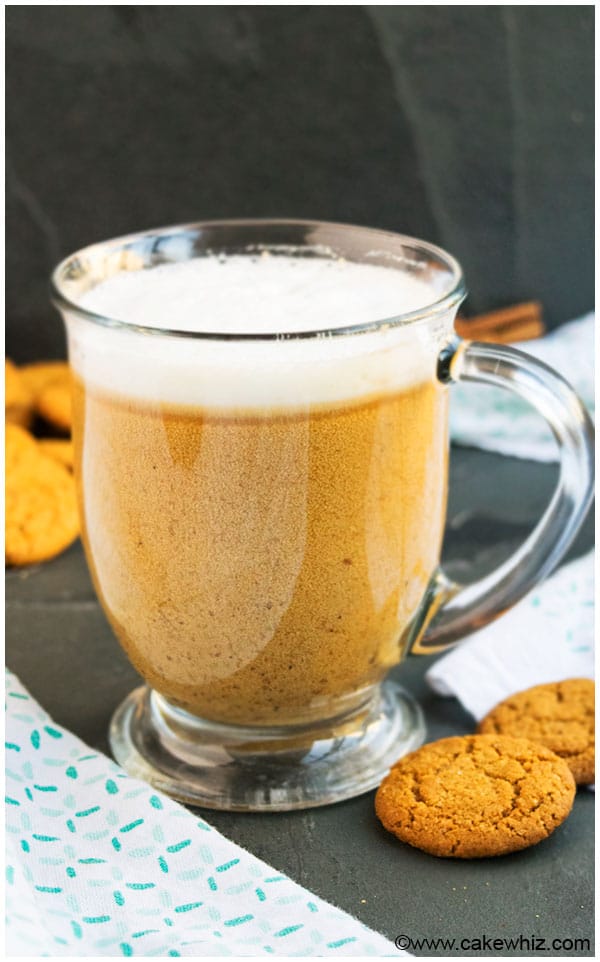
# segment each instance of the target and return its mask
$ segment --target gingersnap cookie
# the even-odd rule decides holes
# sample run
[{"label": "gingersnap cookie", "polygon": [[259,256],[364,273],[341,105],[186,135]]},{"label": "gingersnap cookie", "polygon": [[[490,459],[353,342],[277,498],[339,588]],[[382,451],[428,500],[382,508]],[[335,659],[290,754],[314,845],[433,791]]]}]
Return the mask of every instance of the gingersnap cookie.
[{"label": "gingersnap cookie", "polygon": [[71,471],[73,470],[74,460],[73,442],[69,440],[50,438],[52,439],[39,439],[38,444],[39,450],[44,454],[61,463]]},{"label": "gingersnap cookie", "polygon": [[576,791],[573,777],[567,763],[545,747],[525,739],[501,735],[471,735],[452,737],[428,744],[399,760],[379,787],[375,801],[376,814],[386,829],[403,841],[430,854],[443,857],[474,858],[507,854],[536,844],[551,834],[568,817]]},{"label": "gingersnap cookie", "polygon": [[31,462],[36,459],[39,453],[36,440],[27,430],[20,426],[12,423],[5,423],[5,470],[6,476],[25,466],[28,467]]},{"label": "gingersnap cookie", "polygon": [[24,565],[43,561],[56,555],[69,546],[79,533],[78,511],[73,477],[65,467],[42,453],[33,437],[16,425],[6,424],[5,556],[7,564]]},{"label": "gingersnap cookie", "polygon": [[70,369],[67,362],[59,361],[39,362],[27,365],[20,369],[21,377],[32,393],[34,406],[38,414],[55,427],[66,432],[70,431],[71,425],[71,402]]},{"label": "gingersnap cookie", "polygon": [[485,718],[479,722],[478,732],[488,734],[495,733],[527,738],[545,746],[565,760],[572,772],[577,784],[590,784],[594,782],[595,739],[594,682],[584,677],[554,683],[538,685],[509,697],[492,709]]},{"label": "gingersnap cookie", "polygon": [[70,432],[72,423],[71,400],[71,393],[70,382],[55,382],[43,389],[36,399],[36,409],[43,418],[55,427],[66,432]]},{"label": "gingersnap cookie", "polygon": [[21,378],[33,396],[36,397],[47,387],[52,383],[61,382],[68,382],[70,376],[68,363],[64,361],[47,361],[43,362],[36,362],[22,366],[19,371]]},{"label": "gingersnap cookie", "polygon": [[9,359],[5,359],[5,418],[7,422],[16,424],[28,428],[33,416],[33,395],[23,378],[20,371]]}]

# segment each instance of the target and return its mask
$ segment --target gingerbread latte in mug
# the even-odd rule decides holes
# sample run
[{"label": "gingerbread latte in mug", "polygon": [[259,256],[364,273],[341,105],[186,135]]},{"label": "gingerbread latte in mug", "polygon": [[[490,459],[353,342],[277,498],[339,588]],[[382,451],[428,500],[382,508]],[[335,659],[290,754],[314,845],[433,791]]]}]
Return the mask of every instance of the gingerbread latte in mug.
[{"label": "gingerbread latte in mug", "polygon": [[[579,528],[592,493],[592,426],[582,403],[560,377],[539,362],[506,346],[459,341],[453,320],[465,292],[459,263],[436,245],[391,232],[323,222],[257,220],[205,222],[143,232],[86,247],[64,260],[53,273],[51,294],[65,321],[73,379],[75,464],[84,546],[98,597],[124,651],[145,682],[125,698],[113,714],[108,736],[115,758],[129,773],[186,802],[213,808],[272,811],[328,804],[369,791],[400,756],[418,747],[426,736],[422,711],[395,669],[409,652],[424,654],[449,646],[510,608],[557,564]],[[449,386],[457,380],[501,385],[532,404],[549,422],[559,445],[560,477],[552,502],[526,541],[497,570],[468,585],[455,584],[439,566],[447,500]]]},{"label": "gingerbread latte in mug", "polygon": [[419,338],[400,329],[345,338],[285,338],[285,334],[347,327],[413,310],[436,298],[436,291],[408,273],[335,258],[264,252],[260,255],[208,256],[147,271],[119,273],[91,290],[81,302],[91,312],[147,326],[231,334],[279,331],[281,340],[162,343],[154,337],[116,345],[115,332],[82,327],[71,332],[77,472],[85,543],[97,591],[119,640],[139,673],[172,704],[208,720],[241,725],[297,725],[338,715],[361,703],[400,657],[407,631],[439,562],[447,489],[447,390],[436,378],[437,341],[426,330]]}]

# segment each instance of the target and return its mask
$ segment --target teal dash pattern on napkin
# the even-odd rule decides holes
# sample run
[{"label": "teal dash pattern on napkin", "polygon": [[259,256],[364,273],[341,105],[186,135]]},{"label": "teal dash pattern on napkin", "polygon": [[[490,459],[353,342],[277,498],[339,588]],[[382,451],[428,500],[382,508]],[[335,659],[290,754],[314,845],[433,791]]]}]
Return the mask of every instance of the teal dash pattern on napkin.
[{"label": "teal dash pattern on napkin", "polygon": [[267,956],[399,956],[394,945],[344,912],[323,901],[218,833],[201,819],[147,785],[126,775],[116,764],[55,724],[9,671],[6,677],[6,846],[7,954],[14,956]]}]

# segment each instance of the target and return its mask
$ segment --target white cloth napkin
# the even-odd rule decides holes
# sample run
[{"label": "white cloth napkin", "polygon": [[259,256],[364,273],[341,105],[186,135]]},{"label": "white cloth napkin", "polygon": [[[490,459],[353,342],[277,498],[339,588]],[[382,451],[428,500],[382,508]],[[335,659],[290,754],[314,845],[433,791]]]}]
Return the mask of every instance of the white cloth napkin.
[{"label": "white cloth napkin", "polygon": [[594,677],[594,551],[564,566],[501,618],[471,636],[430,668],[426,676],[428,683],[439,694],[457,697],[465,708],[479,720],[500,701],[512,694],[535,685],[569,678]]},{"label": "white cloth napkin", "polygon": [[54,723],[11,673],[7,672],[6,768],[6,840],[7,954],[11,956],[194,956],[406,956],[383,937],[316,896],[219,834],[201,819],[142,782],[132,778],[104,755],[93,751],[73,735]]},{"label": "white cloth napkin", "polygon": [[[556,443],[544,420],[534,409],[511,392],[497,388],[472,384],[457,384],[450,391],[450,426],[452,439],[456,442],[517,457],[550,462],[558,460]],[[543,338],[515,344],[517,348],[532,355],[557,370],[575,389],[593,416],[594,408],[594,314],[590,313],[579,319],[563,325]]]}]

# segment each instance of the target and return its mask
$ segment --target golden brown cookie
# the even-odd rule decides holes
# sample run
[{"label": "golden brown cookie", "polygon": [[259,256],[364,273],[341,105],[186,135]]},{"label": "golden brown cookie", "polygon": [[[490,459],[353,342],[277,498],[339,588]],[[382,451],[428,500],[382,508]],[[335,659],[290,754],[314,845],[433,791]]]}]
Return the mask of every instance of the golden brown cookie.
[{"label": "golden brown cookie", "polygon": [[386,829],[403,841],[433,855],[445,857],[472,858],[501,855],[528,847],[546,838],[570,813],[576,789],[573,777],[567,764],[547,748],[524,739],[498,735],[471,735],[452,737],[428,744],[399,760],[377,790],[375,802],[376,814]]},{"label": "golden brown cookie", "polygon": [[49,361],[47,362],[37,362],[22,366],[19,372],[23,381],[26,385],[34,397],[38,396],[46,387],[53,383],[60,382],[67,382],[70,376],[68,363],[63,361]]},{"label": "golden brown cookie", "polygon": [[5,421],[26,427],[30,424],[33,416],[33,394],[23,379],[20,371],[9,359],[5,359]]},{"label": "golden brown cookie", "polygon": [[68,433],[71,429],[72,416],[71,411],[71,390],[69,381],[64,382],[54,382],[43,389],[36,399],[36,408],[39,414],[52,425]]},{"label": "golden brown cookie", "polygon": [[594,781],[595,737],[594,681],[584,678],[578,678],[533,687],[508,698],[499,704],[479,723],[478,731],[487,734],[497,733],[526,738],[544,745],[565,760],[572,772],[577,784],[590,784]]},{"label": "golden brown cookie", "polygon": [[6,423],[5,428],[5,471],[7,475],[31,463],[39,454],[36,440],[25,428],[12,423]]},{"label": "golden brown cookie", "polygon": [[20,369],[21,377],[33,395],[35,409],[42,417],[55,427],[66,432],[70,431],[71,423],[70,369],[67,362],[59,361],[39,362],[25,366]]},{"label": "golden brown cookie", "polygon": [[59,462],[72,471],[74,463],[73,441],[69,440],[57,439],[39,439],[38,446],[41,452],[54,460]]},{"label": "golden brown cookie", "polygon": [[10,423],[6,428],[6,489],[5,512],[5,555],[7,564],[24,565],[45,560],[61,552],[76,538],[79,532],[78,512],[73,477],[65,467],[41,453],[34,438],[25,431]]}]

